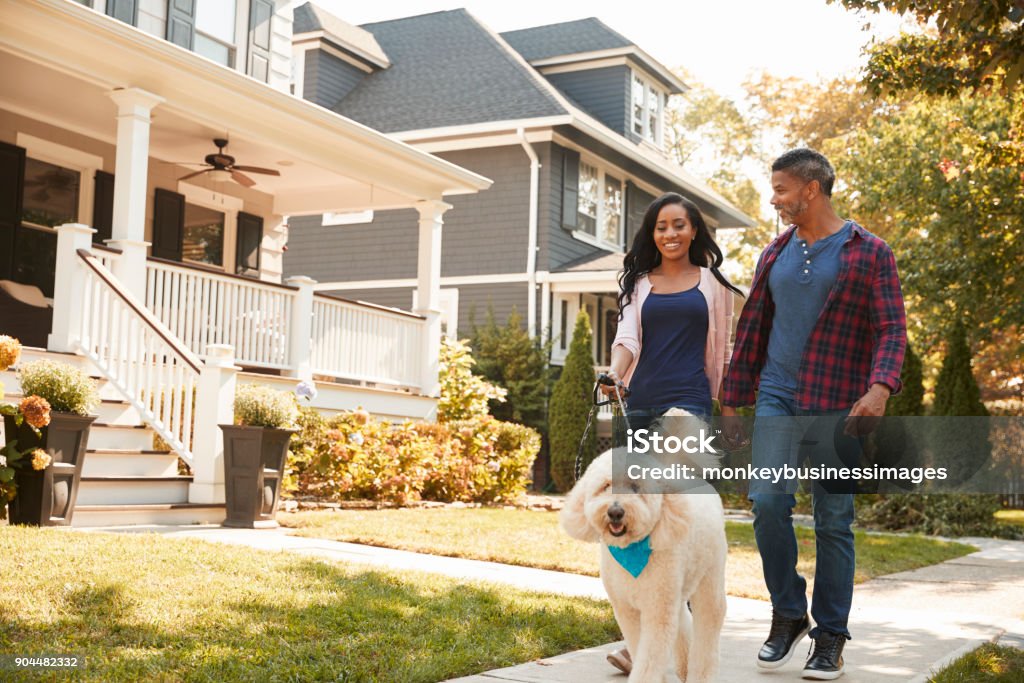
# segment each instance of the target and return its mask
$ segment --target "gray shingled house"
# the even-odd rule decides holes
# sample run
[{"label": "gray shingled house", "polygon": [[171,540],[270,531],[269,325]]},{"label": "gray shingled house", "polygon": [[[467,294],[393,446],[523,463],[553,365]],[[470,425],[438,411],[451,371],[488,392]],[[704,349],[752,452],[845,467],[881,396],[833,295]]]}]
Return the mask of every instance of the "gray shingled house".
[{"label": "gray shingled house", "polygon": [[[497,34],[463,8],[354,27],[309,2],[294,10],[294,94],[494,180],[492,188],[478,194],[452,197],[443,216],[440,257],[442,315],[449,335],[469,335],[471,316],[482,323],[490,306],[501,323],[515,306],[534,333],[554,336],[554,363],[564,360],[577,310],[586,307],[594,324],[594,364],[606,365],[616,317],[616,275],[647,204],[662,191],[678,191],[699,203],[714,228],[748,227],[752,220],[670,160],[664,149],[666,100],[688,90],[681,80],[642,49],[595,18]],[[390,306],[416,309],[418,215],[414,209],[292,217],[284,271],[311,275],[318,290]]]}]

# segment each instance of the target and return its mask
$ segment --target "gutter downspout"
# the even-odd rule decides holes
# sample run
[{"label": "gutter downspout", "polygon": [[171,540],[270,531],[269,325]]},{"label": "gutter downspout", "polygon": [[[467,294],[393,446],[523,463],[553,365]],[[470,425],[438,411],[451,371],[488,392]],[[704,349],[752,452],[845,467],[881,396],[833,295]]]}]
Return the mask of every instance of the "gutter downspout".
[{"label": "gutter downspout", "polygon": [[537,277],[536,269],[538,233],[539,174],[540,166],[538,157],[532,146],[527,140],[524,128],[520,127],[516,130],[522,146],[530,160],[530,187],[528,231],[528,247],[526,267],[526,271],[528,278],[528,333],[531,338],[536,337],[536,299]]}]

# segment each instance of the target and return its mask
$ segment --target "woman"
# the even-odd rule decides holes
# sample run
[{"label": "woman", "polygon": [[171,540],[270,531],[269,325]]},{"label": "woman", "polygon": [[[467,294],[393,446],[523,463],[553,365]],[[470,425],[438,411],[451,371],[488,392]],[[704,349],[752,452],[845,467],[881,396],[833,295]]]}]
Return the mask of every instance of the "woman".
[{"label": "woman", "polygon": [[[732,350],[730,339],[734,309],[733,293],[743,294],[718,271],[724,259],[695,203],[678,194],[666,193],[650,204],[645,213],[642,225],[624,259],[624,268],[619,278],[619,326],[612,346],[609,376],[630,389],[628,420],[633,429],[644,428],[670,408],[679,407],[706,419],[712,414],[712,395],[717,397]],[[607,661],[628,674],[632,663],[627,649],[610,652]],[[605,394],[612,395],[615,387],[601,385]]]},{"label": "woman", "polygon": [[[619,282],[619,326],[612,346],[609,376],[629,387],[630,423],[649,421],[675,406],[705,417],[711,416],[711,399],[718,394],[731,351],[730,337],[734,308],[733,293],[743,294],[718,271],[724,259],[696,204],[678,194],[669,192],[656,199],[646,210],[643,222],[625,259]],[[602,387],[606,394],[612,394],[613,387]]]}]

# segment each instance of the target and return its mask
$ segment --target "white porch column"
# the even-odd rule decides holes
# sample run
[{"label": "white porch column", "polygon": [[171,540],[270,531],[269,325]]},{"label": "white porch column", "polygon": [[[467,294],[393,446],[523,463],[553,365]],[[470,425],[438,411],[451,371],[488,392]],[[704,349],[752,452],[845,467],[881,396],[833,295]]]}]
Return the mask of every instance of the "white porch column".
[{"label": "white porch column", "polygon": [[96,231],[84,224],[63,224],[56,228],[58,233],[54,288],[53,320],[51,330],[47,340],[47,348],[52,351],[71,352],[76,350],[75,345],[79,341],[84,303],[84,270],[86,266],[76,254],[79,249],[91,249],[92,236]]},{"label": "white porch column", "polygon": [[218,424],[234,424],[234,402],[238,368],[234,364],[234,347],[230,345],[212,344],[206,347],[206,353],[197,388],[193,445],[193,481],[189,486],[188,500],[192,503],[216,504],[225,502],[224,455],[223,437]]},{"label": "white porch column", "polygon": [[289,330],[289,353],[290,375],[304,381],[312,381],[313,377],[311,357],[312,349],[312,327],[314,292],[316,281],[306,276],[294,276],[286,279],[286,284],[299,288],[292,306]]},{"label": "white porch column", "polygon": [[421,354],[423,363],[422,368],[421,391],[426,396],[439,396],[439,357],[441,338],[440,286],[441,268],[442,215],[452,206],[440,200],[417,201],[419,217],[418,267],[417,272],[417,307],[414,312],[427,318]]},{"label": "white porch column", "polygon": [[114,199],[112,223],[112,238],[107,242],[110,246],[122,250],[122,255],[113,266],[114,274],[128,290],[141,301],[145,301],[145,272],[147,243],[144,238],[148,181],[148,165],[151,109],[165,101],[161,97],[137,88],[113,90],[108,94],[118,106]]}]

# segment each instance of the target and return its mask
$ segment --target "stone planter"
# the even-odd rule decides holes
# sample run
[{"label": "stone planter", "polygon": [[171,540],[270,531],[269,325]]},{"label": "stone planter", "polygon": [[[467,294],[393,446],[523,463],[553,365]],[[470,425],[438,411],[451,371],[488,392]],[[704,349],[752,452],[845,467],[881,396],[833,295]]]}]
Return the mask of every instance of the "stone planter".
[{"label": "stone planter", "polygon": [[52,457],[52,465],[41,471],[20,468],[16,471],[17,495],[8,505],[10,523],[40,526],[67,526],[71,524],[83,466],[90,427],[96,416],[84,416],[53,411],[49,425],[41,429],[38,436],[27,423],[17,427],[13,418],[4,416],[4,432],[8,441],[17,440],[17,450],[41,448]]},{"label": "stone planter", "polygon": [[241,528],[274,528],[278,526],[275,517],[280,497],[281,487],[291,435],[297,430],[278,429],[222,424],[225,449],[224,458],[226,517],[223,526]]}]

